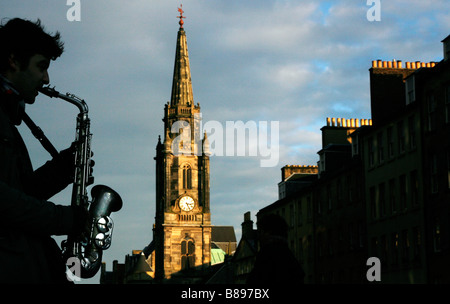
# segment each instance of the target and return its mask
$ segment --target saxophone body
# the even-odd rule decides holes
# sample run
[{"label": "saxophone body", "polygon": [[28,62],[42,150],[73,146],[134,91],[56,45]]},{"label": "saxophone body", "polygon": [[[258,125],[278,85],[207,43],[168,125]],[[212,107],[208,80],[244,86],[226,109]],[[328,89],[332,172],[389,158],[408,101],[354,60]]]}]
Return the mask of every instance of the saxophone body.
[{"label": "saxophone body", "polygon": [[110,216],[112,212],[120,211],[123,203],[120,195],[112,189],[104,185],[97,185],[92,188],[91,193],[92,199],[90,202],[87,190],[87,186],[93,183],[93,177],[90,170],[91,154],[91,145],[90,120],[88,116],[88,107],[84,100],[70,93],[62,94],[53,88],[43,87],[40,92],[50,97],[54,97],[62,99],[76,106],[79,110],[79,114],[77,115],[75,143],[75,154],[74,158],[75,168],[71,202],[71,206],[79,206],[88,212],[89,216],[89,220],[88,225],[80,235],[69,235],[66,240],[62,242],[63,257],[66,262],[71,258],[77,258],[81,265],[80,273],[80,278],[90,278],[94,276],[100,268],[102,260],[102,251],[110,248],[113,228],[113,222]]}]

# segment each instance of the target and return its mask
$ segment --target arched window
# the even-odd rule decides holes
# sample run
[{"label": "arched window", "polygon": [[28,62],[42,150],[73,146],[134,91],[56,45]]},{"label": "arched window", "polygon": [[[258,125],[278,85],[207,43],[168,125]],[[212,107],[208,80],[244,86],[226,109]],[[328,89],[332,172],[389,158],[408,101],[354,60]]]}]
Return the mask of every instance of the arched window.
[{"label": "arched window", "polygon": [[191,165],[185,164],[182,168],[182,173],[183,189],[192,189],[192,170],[190,166]]},{"label": "arched window", "polygon": [[195,267],[195,247],[194,240],[187,235],[186,233],[186,237],[181,241],[181,270],[187,270]]}]

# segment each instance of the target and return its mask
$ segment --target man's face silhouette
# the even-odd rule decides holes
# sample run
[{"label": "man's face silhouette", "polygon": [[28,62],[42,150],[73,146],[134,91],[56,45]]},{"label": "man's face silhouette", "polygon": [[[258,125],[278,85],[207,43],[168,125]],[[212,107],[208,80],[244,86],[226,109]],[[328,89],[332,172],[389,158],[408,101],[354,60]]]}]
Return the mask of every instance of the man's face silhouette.
[{"label": "man's face silhouette", "polygon": [[25,102],[30,104],[34,103],[35,99],[38,94],[38,90],[45,84],[49,83],[48,69],[50,64],[50,60],[41,54],[36,54],[31,56],[27,67],[23,67],[19,61],[14,58],[14,55],[11,56],[9,61],[10,65],[10,69],[7,77],[13,84],[15,88],[20,94],[24,98]]}]

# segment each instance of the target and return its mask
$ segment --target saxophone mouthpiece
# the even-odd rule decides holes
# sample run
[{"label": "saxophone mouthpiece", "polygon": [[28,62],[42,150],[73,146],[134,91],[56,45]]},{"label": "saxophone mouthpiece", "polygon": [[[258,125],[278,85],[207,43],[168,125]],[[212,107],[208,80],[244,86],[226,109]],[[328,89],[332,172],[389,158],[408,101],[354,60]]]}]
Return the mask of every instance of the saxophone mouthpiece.
[{"label": "saxophone mouthpiece", "polygon": [[41,87],[38,91],[50,97],[57,97],[59,96],[59,92],[55,90],[55,87],[51,88],[50,86],[45,86],[47,87]]}]

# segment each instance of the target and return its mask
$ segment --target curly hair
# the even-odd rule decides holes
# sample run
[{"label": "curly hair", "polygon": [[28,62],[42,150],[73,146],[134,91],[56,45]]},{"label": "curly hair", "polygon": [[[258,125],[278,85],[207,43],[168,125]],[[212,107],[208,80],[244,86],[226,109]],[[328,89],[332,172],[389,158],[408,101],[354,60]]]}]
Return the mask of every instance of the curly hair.
[{"label": "curly hair", "polygon": [[18,18],[10,19],[6,24],[0,26],[0,41],[2,41],[2,45],[0,48],[0,72],[3,73],[9,68],[8,61],[9,57],[13,54],[20,64],[22,69],[26,69],[29,63],[29,59],[36,54],[40,54],[52,60],[54,60],[60,56],[64,50],[64,43],[60,39],[60,35],[59,31],[52,35],[46,32],[39,19],[35,22],[25,20]]}]

